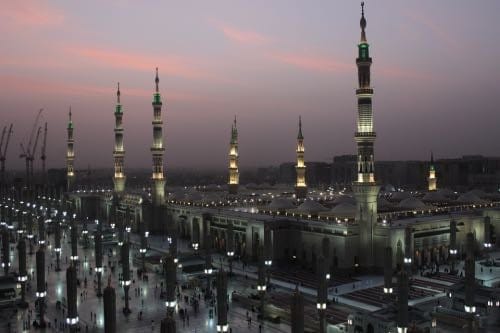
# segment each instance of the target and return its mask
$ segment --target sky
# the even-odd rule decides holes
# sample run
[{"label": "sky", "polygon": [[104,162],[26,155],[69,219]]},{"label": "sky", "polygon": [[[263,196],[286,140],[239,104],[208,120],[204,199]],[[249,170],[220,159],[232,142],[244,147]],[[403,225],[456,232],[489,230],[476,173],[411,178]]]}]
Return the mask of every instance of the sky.
[{"label": "sky", "polygon": [[[163,112],[166,167],[221,168],[226,167],[231,124],[235,114],[238,118],[240,167],[266,166],[294,160],[298,118],[302,116],[307,161],[331,161],[335,155],[356,153],[353,135],[355,130],[357,73],[355,62],[360,34],[360,3],[353,0],[160,1],[108,0],[67,1],[61,0],[0,0],[0,127],[13,123],[14,131],[7,156],[7,169],[23,168],[19,144],[27,141],[38,109],[44,108],[42,122],[48,122],[47,167],[65,167],[67,113],[71,105],[75,130],[76,168],[112,167],[114,108],[116,101],[116,84],[120,81],[124,120],[125,167],[150,167],[152,135],[152,100],[155,67],[159,67]],[[500,155],[500,113],[498,99],[500,92],[500,23],[498,19],[500,0],[440,0],[399,1],[393,0],[366,0],[367,35],[372,59],[373,110],[377,139],[375,145],[375,160],[428,159],[432,149],[436,158],[458,157],[467,154]],[[40,167],[38,152],[35,167]]]}]

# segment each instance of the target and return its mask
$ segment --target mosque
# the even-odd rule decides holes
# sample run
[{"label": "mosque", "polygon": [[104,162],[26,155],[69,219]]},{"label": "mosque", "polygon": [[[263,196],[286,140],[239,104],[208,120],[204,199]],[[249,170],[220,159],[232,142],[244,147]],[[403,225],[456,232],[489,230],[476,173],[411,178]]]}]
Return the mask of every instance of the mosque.
[{"label": "mosque", "polygon": [[[316,291],[320,333],[326,333],[327,304],[338,291],[326,280],[345,279],[343,285],[350,285],[352,276],[366,274],[383,277],[383,285],[358,291],[353,289],[342,296],[372,307],[374,311],[360,311],[354,306],[327,332],[436,332],[436,321],[467,327],[469,332],[478,332],[491,308],[500,308],[500,276],[482,275],[483,268],[496,269],[500,264],[486,260],[478,264],[475,259],[494,250],[500,226],[500,194],[471,189],[461,193],[440,186],[432,154],[428,164],[427,190],[403,191],[389,184],[379,184],[375,176],[375,146],[376,136],[372,106],[371,64],[372,60],[366,32],[367,23],[362,2],[361,35],[357,51],[358,87],[355,92],[357,103],[357,125],[353,136],[357,146],[356,180],[347,188],[309,188],[306,173],[306,142],[302,127],[303,118],[299,117],[296,144],[295,184],[240,184],[238,123],[236,117],[232,121],[229,139],[227,184],[190,187],[174,187],[168,185],[163,159],[165,152],[163,136],[162,100],[159,75],[157,67],[152,102],[153,141],[151,146],[152,166],[150,186],[139,191],[127,189],[126,182],[124,127],[126,110],[122,104],[119,83],[116,92],[113,190],[78,188],[74,164],[78,149],[77,128],[70,109],[67,129],[66,188],[62,206],[82,223],[82,233],[87,230],[87,219],[98,219],[99,235],[103,224],[120,230],[118,245],[123,245],[123,229],[140,235],[139,253],[145,270],[149,234],[165,235],[169,245],[169,269],[165,273],[174,275],[181,256],[176,245],[179,238],[191,245],[195,255],[204,249],[206,260],[205,272],[209,291],[212,268],[211,252],[216,251],[231,260],[234,256],[246,262],[259,263],[257,287],[260,295],[262,317],[265,311],[266,271],[276,275],[306,271],[317,277],[317,281],[308,281]],[[297,287],[292,300],[291,331],[304,333],[304,305]],[[451,307],[425,308],[415,301],[447,293]],[[450,267],[444,285],[421,276],[426,266],[440,274],[439,265]],[[76,250],[78,236],[76,227],[72,232],[72,242]],[[217,331],[228,331],[227,318]],[[465,279],[457,278],[458,272],[465,273]],[[495,318],[500,323],[499,309]],[[225,306],[225,296],[219,302]],[[34,197],[42,193],[28,193]]]},{"label": "mosque", "polygon": [[[140,193],[128,192],[126,182],[123,120],[125,112],[121,103],[119,84],[115,109],[114,186],[113,191],[93,192],[78,190],[75,186],[74,160],[75,128],[69,112],[67,147],[67,193],[79,216],[102,216],[110,220],[129,218],[127,222],[135,230],[174,235],[190,240],[193,246],[202,248],[210,246],[224,254],[228,246],[233,247],[237,256],[256,259],[258,248],[262,245],[269,249],[267,255],[277,265],[296,265],[315,270],[319,256],[325,257],[330,272],[337,274],[370,271],[383,271],[385,247],[392,248],[392,265],[396,267],[398,247],[404,248],[405,260],[415,269],[424,264],[446,262],[463,256],[466,233],[473,233],[475,249],[490,249],[496,238],[496,231],[500,229],[500,194],[473,190],[462,194],[440,187],[431,157],[427,191],[406,192],[396,191],[392,185],[381,186],[375,178],[375,162],[374,149],[376,134],[374,127],[372,104],[371,68],[372,60],[366,32],[367,22],[363,13],[360,23],[361,33],[356,61],[358,72],[358,87],[355,92],[357,103],[357,126],[354,136],[357,147],[357,179],[350,188],[319,190],[307,187],[305,156],[305,138],[302,131],[302,119],[299,119],[296,149],[296,183],[294,188],[284,185],[239,184],[237,123],[235,118],[231,128],[228,158],[228,179],[227,188],[215,185],[193,188],[172,188],[166,182],[163,161],[165,150],[163,143],[162,98],[160,93],[158,69],[156,73],[153,97],[153,130],[151,187]],[[230,227],[234,232],[234,244],[228,245],[227,234]],[[211,244],[205,244],[206,233],[211,235]]]}]

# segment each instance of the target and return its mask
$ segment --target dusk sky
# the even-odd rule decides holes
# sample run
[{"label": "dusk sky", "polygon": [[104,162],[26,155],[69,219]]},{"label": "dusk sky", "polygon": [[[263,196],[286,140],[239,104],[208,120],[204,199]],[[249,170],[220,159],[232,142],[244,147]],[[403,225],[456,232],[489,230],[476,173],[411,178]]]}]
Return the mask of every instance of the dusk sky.
[{"label": "dusk sky", "polygon": [[[45,108],[43,120],[48,122],[47,162],[49,167],[65,167],[67,112],[71,104],[75,129],[76,168],[113,167],[114,123],[114,106],[116,102],[116,83],[120,81],[125,131],[125,167],[149,167],[151,162],[152,125],[152,98],[155,66],[159,68],[163,110],[166,174],[169,167],[226,167],[231,125],[234,115],[238,117],[240,168],[273,165],[294,160],[298,118],[302,114],[307,161],[331,161],[334,155],[357,153],[353,137],[355,129],[357,73],[355,63],[359,38],[360,2],[353,0],[296,1],[285,0],[219,1],[178,1],[88,0],[84,1],[0,0],[0,126],[15,123],[8,155],[7,169],[21,168],[24,162],[19,157],[19,144],[29,135],[38,108]],[[374,122],[377,138],[375,149],[375,160],[427,159],[432,149],[436,158],[457,157],[466,154],[500,155],[500,21],[500,0],[420,0],[416,1],[366,0],[367,40],[371,45]]]}]

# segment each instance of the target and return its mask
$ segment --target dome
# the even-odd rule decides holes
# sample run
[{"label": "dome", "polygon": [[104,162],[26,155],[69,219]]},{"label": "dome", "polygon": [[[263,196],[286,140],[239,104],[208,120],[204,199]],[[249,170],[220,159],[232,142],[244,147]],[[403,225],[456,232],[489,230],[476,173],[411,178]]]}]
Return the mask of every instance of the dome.
[{"label": "dome", "polygon": [[309,199],[296,208],[293,212],[301,213],[314,214],[325,211],[329,210],[328,209],[319,203],[315,201],[310,200]]},{"label": "dome", "polygon": [[446,197],[451,197],[455,196],[455,192],[449,189],[439,189],[435,192],[437,192],[441,194]]},{"label": "dome", "polygon": [[295,207],[291,200],[285,198],[281,198],[277,197],[278,198],[274,198],[268,206],[268,210],[278,211],[290,209],[292,209]]},{"label": "dome", "polygon": [[401,201],[405,199],[411,198],[412,197],[410,193],[408,192],[395,192],[391,194],[390,199],[394,201]]},{"label": "dome", "polygon": [[356,204],[356,201],[353,197],[345,195],[343,195],[338,197],[332,202],[332,203],[336,205],[344,203]]},{"label": "dome", "polygon": [[484,198],[487,197],[487,192],[486,194],[483,190],[475,189],[473,190],[472,190],[466,193],[466,194],[469,193],[473,194],[480,198]]},{"label": "dome", "polygon": [[467,204],[479,204],[484,202],[481,198],[471,191],[468,192],[459,196],[457,200],[457,202]]},{"label": "dome", "polygon": [[206,193],[203,197],[202,200],[204,203],[219,202],[221,198],[220,195],[219,195],[214,192],[208,192],[210,193]]},{"label": "dome", "polygon": [[190,192],[192,193],[188,193],[186,197],[187,200],[192,202],[194,201],[198,201],[202,200],[203,197],[201,193],[197,192]]},{"label": "dome", "polygon": [[394,192],[396,191],[395,187],[391,184],[387,184],[383,186],[381,190],[384,192]]},{"label": "dome", "polygon": [[356,205],[349,203],[346,202],[339,204],[332,209],[329,213],[331,214],[328,214],[339,218],[354,218],[356,211]]},{"label": "dome", "polygon": [[440,192],[436,191],[431,191],[424,195],[425,196],[421,199],[425,202],[445,202],[449,200]]},{"label": "dome", "polygon": [[410,210],[425,209],[426,207],[426,205],[420,200],[416,198],[412,197],[411,197],[401,201],[398,205],[398,207],[403,209]]},{"label": "dome", "polygon": [[178,190],[172,194],[171,199],[177,201],[182,201],[186,199],[186,193],[182,190]]},{"label": "dome", "polygon": [[380,208],[385,208],[383,209],[391,208],[393,205],[388,201],[384,198],[382,197],[378,197],[377,200],[377,206]]}]

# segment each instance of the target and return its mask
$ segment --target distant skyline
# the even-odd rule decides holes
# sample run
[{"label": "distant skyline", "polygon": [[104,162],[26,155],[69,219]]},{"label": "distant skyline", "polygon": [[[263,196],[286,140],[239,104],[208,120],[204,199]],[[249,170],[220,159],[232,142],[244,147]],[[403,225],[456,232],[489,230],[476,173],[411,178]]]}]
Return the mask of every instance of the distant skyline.
[{"label": "distant skyline", "polygon": [[[79,2],[34,0],[13,1],[1,0],[0,20],[2,51],[0,55],[0,126],[15,124],[7,158],[7,169],[23,169],[19,145],[28,136],[38,109],[44,108],[42,123],[48,121],[47,168],[65,167],[67,113],[71,105],[75,130],[75,168],[113,168],[114,108],[116,101],[116,83],[120,82],[124,119],[125,168],[147,168],[151,166],[152,113],[155,67],[159,67],[163,112],[166,174],[169,168],[223,168],[227,166],[231,124],[235,114],[238,119],[240,168],[244,168],[294,161],[298,119],[302,115],[306,161],[331,161],[334,155],[357,154],[353,136],[355,130],[357,73],[355,62],[359,37],[360,1],[347,0],[289,1],[146,1],[120,0]],[[500,156],[499,106],[500,48],[499,1],[487,0],[477,2],[462,0],[423,1],[366,0],[367,40],[371,46],[374,121],[377,134],[374,160],[427,160],[432,150],[436,159],[473,154]],[[35,166],[40,167],[39,152]]]}]

